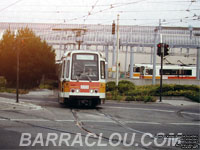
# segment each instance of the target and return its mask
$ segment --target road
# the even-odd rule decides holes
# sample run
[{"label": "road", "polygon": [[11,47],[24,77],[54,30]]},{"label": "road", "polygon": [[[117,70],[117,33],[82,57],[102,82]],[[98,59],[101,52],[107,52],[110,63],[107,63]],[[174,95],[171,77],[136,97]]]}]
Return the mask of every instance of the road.
[{"label": "road", "polygon": [[[35,94],[20,96],[20,101],[29,102],[43,107],[39,110],[29,109],[23,109],[19,108],[11,109],[0,109],[0,149],[78,149],[113,150],[132,149],[136,150],[151,149],[182,149],[192,143],[193,141],[193,146],[199,146],[194,143],[199,143],[200,119],[199,104],[178,106],[161,103],[154,103],[130,102],[128,103],[124,102],[108,101],[98,107],[93,109],[89,108],[71,108],[58,104],[57,101],[56,94],[48,95],[41,95]],[[0,97],[4,97],[12,99],[15,96],[11,94],[0,94]],[[173,142],[181,144],[176,146],[173,145]]]}]

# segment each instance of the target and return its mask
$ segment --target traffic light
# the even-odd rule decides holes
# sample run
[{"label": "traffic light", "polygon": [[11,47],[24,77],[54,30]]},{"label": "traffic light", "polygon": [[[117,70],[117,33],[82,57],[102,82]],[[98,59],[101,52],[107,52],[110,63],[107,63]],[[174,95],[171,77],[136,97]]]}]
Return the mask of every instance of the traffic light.
[{"label": "traffic light", "polygon": [[168,44],[164,44],[164,56],[170,55],[169,54],[169,45]]},{"label": "traffic light", "polygon": [[157,44],[157,55],[160,56],[161,56],[161,51],[162,43],[158,43],[160,44]]},{"label": "traffic light", "polygon": [[115,22],[113,20],[112,27],[112,33],[114,36],[115,32]]}]

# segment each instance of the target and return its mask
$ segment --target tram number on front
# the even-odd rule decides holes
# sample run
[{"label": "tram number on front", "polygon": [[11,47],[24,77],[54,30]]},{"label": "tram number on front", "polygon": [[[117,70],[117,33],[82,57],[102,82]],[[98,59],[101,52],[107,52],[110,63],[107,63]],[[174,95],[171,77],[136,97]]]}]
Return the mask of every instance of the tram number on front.
[{"label": "tram number on front", "polygon": [[81,89],[89,89],[89,85],[81,85]]}]

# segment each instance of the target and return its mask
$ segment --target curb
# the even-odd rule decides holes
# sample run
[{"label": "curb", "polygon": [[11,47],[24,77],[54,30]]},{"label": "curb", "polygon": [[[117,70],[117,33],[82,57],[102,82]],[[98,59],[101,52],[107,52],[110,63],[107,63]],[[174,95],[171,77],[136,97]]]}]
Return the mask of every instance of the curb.
[{"label": "curb", "polygon": [[[15,106],[28,108],[32,110],[39,110],[44,109],[42,107],[31,103],[23,102],[16,103],[16,101],[15,100],[6,98],[0,97],[0,103],[4,103],[10,105],[14,105]],[[0,109],[1,111],[1,107]]]}]

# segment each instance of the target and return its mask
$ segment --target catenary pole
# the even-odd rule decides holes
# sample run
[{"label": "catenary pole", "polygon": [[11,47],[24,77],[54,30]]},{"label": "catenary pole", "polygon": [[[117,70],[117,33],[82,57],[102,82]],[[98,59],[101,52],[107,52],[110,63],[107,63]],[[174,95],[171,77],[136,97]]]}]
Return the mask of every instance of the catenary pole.
[{"label": "catenary pole", "polygon": [[119,79],[119,13],[117,16],[117,48],[116,61],[116,85],[118,85]]}]

